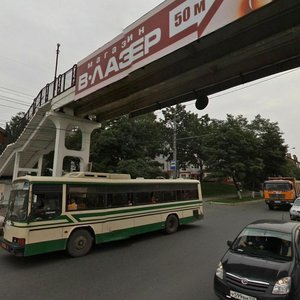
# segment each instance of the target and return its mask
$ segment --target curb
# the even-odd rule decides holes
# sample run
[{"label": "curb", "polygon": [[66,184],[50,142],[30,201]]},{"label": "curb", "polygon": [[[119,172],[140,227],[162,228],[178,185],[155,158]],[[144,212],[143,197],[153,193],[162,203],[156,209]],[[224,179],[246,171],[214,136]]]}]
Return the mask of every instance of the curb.
[{"label": "curb", "polygon": [[222,202],[207,201],[203,201],[208,204],[219,205],[230,205],[232,206],[245,204],[254,203],[258,203],[264,201],[264,199],[260,199],[256,200],[242,201],[232,203]]}]

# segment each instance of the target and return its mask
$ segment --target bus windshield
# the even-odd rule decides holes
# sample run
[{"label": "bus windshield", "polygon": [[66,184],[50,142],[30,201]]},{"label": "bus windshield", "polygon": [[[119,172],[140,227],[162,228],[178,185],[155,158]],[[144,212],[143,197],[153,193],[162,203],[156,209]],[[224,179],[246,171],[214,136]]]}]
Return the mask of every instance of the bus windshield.
[{"label": "bus windshield", "polygon": [[7,214],[7,218],[8,220],[17,221],[21,221],[25,220],[27,216],[28,206],[28,190],[15,190],[11,191],[8,208]]},{"label": "bus windshield", "polygon": [[29,187],[28,182],[20,182],[18,183],[14,183],[10,195],[7,213],[6,219],[13,221],[23,221],[26,219],[28,212]]}]

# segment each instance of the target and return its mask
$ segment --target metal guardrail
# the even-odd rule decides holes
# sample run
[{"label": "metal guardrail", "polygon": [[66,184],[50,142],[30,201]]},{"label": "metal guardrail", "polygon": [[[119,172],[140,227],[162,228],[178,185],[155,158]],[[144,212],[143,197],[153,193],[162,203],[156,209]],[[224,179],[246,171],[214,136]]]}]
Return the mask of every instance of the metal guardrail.
[{"label": "metal guardrail", "polygon": [[[76,63],[73,67],[64,73],[59,75],[53,82],[47,84],[39,93],[34,99],[32,104],[23,117],[20,121],[17,127],[17,131],[15,132],[15,136],[11,138],[8,142],[10,144],[15,142],[23,131],[26,126],[31,119],[40,107],[57,96],[61,94],[66,91],[72,87],[74,87],[76,83],[76,78],[77,66]],[[7,144],[6,143],[5,147],[0,147],[0,155],[2,155],[6,148]],[[16,133],[19,132],[19,134]]]},{"label": "metal guardrail", "polygon": [[75,86],[76,82],[76,76],[77,66],[76,63],[73,67],[64,73],[59,75],[56,79],[56,80],[50,83],[49,83],[41,90],[24,116],[25,124],[30,120],[38,109],[40,107],[55,97],[61,94],[72,87]]}]

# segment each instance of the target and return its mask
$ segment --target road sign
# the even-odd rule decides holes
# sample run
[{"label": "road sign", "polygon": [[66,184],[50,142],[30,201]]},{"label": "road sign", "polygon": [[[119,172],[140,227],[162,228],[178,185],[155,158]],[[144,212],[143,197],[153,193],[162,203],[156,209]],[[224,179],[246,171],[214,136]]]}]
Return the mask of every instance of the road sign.
[{"label": "road sign", "polygon": [[176,168],[176,161],[172,160],[170,163],[170,170],[174,170],[175,172]]}]

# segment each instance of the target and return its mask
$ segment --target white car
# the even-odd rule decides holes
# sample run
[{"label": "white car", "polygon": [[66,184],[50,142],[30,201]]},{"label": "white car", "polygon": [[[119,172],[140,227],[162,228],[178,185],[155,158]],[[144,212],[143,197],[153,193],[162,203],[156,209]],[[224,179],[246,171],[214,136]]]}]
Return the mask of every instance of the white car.
[{"label": "white car", "polygon": [[290,214],[290,219],[292,220],[296,220],[300,219],[300,197],[298,197],[294,202],[292,207],[291,208],[289,212]]}]

